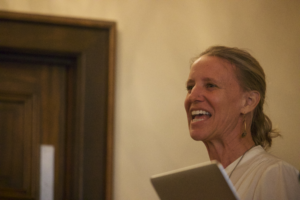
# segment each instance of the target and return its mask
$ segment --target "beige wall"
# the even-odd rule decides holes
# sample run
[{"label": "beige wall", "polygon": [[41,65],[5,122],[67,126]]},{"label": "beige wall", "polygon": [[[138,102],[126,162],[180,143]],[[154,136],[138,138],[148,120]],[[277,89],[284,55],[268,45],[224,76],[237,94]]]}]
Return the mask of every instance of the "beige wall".
[{"label": "beige wall", "polygon": [[300,66],[300,1],[294,0],[226,0],[162,0],[71,0],[0,0],[0,6],[1,10],[98,19],[105,19],[117,21],[118,25],[118,33],[115,129],[115,147],[114,190],[115,200],[149,200],[158,199],[150,184],[149,177],[154,174],[209,160],[203,143],[192,141],[189,137],[183,104],[186,92],[185,83],[189,70],[189,59],[209,46],[219,44],[246,48],[260,61],[266,72],[268,85],[266,110],[273,122],[281,131],[283,138],[275,141],[271,153],[289,162],[300,169]]}]

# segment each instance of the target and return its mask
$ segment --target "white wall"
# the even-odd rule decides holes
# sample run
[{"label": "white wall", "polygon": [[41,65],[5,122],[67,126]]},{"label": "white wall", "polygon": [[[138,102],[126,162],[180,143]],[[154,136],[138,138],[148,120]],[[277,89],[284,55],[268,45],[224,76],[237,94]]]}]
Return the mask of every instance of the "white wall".
[{"label": "white wall", "polygon": [[268,0],[191,0],[187,1],[179,0],[72,0],[0,0],[0,10],[85,18],[115,20],[118,24],[118,34],[116,88],[115,137],[114,200],[151,200],[158,199],[150,184],[149,177],[154,174],[209,160],[202,142],[194,142],[189,137],[183,104],[186,92],[185,83],[189,70],[189,60],[211,45],[218,44],[246,48],[259,60],[266,72],[268,85],[266,110],[273,122],[281,131],[283,138],[275,141],[271,153],[289,162],[300,169],[300,104],[300,1]]}]

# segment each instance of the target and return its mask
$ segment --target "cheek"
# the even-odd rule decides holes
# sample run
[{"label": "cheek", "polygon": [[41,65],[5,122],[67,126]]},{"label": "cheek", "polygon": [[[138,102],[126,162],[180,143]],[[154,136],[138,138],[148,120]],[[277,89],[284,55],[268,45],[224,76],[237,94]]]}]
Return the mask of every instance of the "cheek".
[{"label": "cheek", "polygon": [[190,103],[188,97],[188,95],[187,95],[184,101],[184,106],[187,113],[189,111]]},{"label": "cheek", "polygon": [[233,107],[236,107],[236,103],[237,103],[235,98],[231,98],[225,94],[221,95],[211,95],[209,98],[210,101],[209,102],[215,111],[215,112],[223,115],[224,114],[226,115],[232,111]]},{"label": "cheek", "polygon": [[233,98],[233,96],[226,98],[226,100],[219,102],[219,104],[224,113],[229,116],[230,114],[230,116],[235,115],[233,116],[241,114],[240,113],[241,103],[241,99],[237,97],[239,96],[237,95],[235,96]]}]

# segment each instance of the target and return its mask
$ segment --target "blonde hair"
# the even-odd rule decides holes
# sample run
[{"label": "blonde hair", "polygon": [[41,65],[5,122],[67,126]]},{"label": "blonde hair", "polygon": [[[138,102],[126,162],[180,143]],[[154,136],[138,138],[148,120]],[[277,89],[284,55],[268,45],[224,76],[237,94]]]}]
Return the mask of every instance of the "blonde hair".
[{"label": "blonde hair", "polygon": [[198,58],[204,55],[211,56],[215,56],[226,60],[232,63],[237,69],[237,77],[242,88],[246,91],[250,91],[254,90],[259,92],[261,97],[260,101],[254,111],[251,127],[251,134],[254,141],[256,145],[260,145],[266,149],[272,145],[272,138],[279,136],[278,132],[272,128],[272,123],[268,116],[265,115],[263,111],[263,107],[265,99],[266,89],[265,75],[263,70],[258,61],[252,56],[247,51],[236,48],[232,48],[223,46],[212,46],[200,54]]}]

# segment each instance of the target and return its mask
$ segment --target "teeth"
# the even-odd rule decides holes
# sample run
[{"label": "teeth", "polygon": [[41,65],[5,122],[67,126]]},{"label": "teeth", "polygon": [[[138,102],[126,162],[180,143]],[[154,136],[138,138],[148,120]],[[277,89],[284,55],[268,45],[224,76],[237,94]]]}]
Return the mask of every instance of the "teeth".
[{"label": "teeth", "polygon": [[205,120],[203,119],[193,119],[192,122],[195,122]]},{"label": "teeth", "polygon": [[201,114],[210,115],[210,113],[203,110],[194,110],[196,111],[192,111],[192,115],[197,115]]}]

